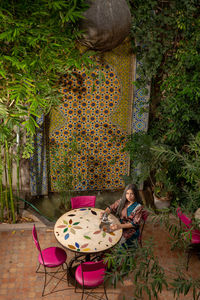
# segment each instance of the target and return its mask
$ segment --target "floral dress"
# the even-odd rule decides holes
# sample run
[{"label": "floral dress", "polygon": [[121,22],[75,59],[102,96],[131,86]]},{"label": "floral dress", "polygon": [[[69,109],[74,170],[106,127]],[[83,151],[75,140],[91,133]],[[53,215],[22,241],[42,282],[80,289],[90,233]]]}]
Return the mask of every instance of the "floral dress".
[{"label": "floral dress", "polygon": [[[130,202],[126,201],[124,208],[123,208],[121,213],[120,220],[121,224],[125,224],[130,223],[134,226],[130,228],[124,228],[123,231],[123,236],[125,240],[125,243],[129,245],[131,244],[133,240],[138,238],[140,233],[139,228],[140,223],[142,215],[142,212],[143,208],[141,204],[135,201],[129,207]],[[116,213],[120,202],[120,200],[117,200],[116,202],[109,206],[111,213]]]}]

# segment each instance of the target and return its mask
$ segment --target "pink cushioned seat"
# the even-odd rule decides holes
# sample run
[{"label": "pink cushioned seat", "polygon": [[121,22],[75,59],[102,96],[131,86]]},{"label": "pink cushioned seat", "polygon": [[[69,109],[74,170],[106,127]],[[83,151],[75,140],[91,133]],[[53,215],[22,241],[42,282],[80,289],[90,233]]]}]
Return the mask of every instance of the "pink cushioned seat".
[{"label": "pink cushioned seat", "polygon": [[[103,284],[104,288],[104,293],[107,300],[109,300],[108,299],[105,286],[104,278],[106,270],[106,265],[105,265],[103,260],[95,262],[93,262],[93,261],[81,263],[76,269],[75,274],[76,283],[75,287],[75,291],[76,293],[77,283],[79,283],[82,287],[82,298],[80,299],[83,299],[83,295],[86,293],[85,289],[89,288],[89,289],[98,287],[99,285]],[[102,297],[98,298],[96,294],[95,293],[95,298],[103,300],[101,299],[104,299]],[[91,292],[88,294],[91,295]]]},{"label": "pink cushioned seat", "polygon": [[[103,266],[98,269],[93,271],[86,272],[88,271],[84,271],[84,286],[91,287],[95,287],[102,284],[104,280],[105,272],[105,266],[101,265]],[[83,285],[82,270],[82,264],[81,264],[77,267],[75,276],[77,281],[80,285]],[[83,264],[88,266],[89,264],[92,265],[95,263],[93,262],[87,262]]]},{"label": "pink cushioned seat", "polygon": [[[42,257],[41,255],[40,253],[38,259],[40,264],[43,264],[43,262],[44,259],[44,263],[46,267],[53,268],[60,265],[64,264],[67,258],[66,252],[61,248],[55,247],[50,247],[43,250],[42,250]],[[42,259],[42,258],[43,255],[43,260]]]}]

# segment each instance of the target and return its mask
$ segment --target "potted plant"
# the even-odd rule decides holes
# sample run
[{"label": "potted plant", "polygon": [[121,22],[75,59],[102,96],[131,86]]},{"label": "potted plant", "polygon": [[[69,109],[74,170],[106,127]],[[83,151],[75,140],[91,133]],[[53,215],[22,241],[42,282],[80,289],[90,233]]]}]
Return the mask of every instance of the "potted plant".
[{"label": "potted plant", "polygon": [[[167,171],[164,172],[165,176],[162,177],[160,181],[165,183],[164,191],[172,191],[168,195],[169,197],[172,196],[173,192],[178,195],[178,199],[183,204],[185,208],[187,207],[190,212],[194,212],[198,207],[199,209],[200,185],[199,173],[200,165],[200,131],[195,136],[191,134],[189,143],[185,145],[181,150],[166,148],[165,146],[153,147],[151,148],[155,153],[155,157],[158,157],[160,161],[164,162],[168,162],[168,170],[170,170],[170,176]],[[172,180],[176,180],[176,185],[172,184]],[[173,171],[169,169],[173,167]],[[159,179],[159,176],[156,177]]]},{"label": "potted plant", "polygon": [[173,195],[174,187],[168,175],[168,170],[165,168],[161,168],[163,169],[158,169],[155,171],[154,180],[152,180],[151,174],[149,177],[151,181],[152,186],[151,186],[153,193],[154,204],[157,209],[169,208]]},{"label": "potted plant", "polygon": [[159,209],[165,208],[170,206],[171,201],[173,197],[173,192],[175,191],[175,187],[171,179],[171,172],[169,172],[172,166],[171,161],[167,155],[160,155],[159,149],[163,146],[158,145],[153,141],[151,136],[145,133],[135,133],[129,137],[125,150],[129,152],[131,162],[132,172],[131,177],[131,181],[134,181],[137,185],[141,186],[142,183],[148,180],[149,184],[151,188],[154,200],[155,207]]}]

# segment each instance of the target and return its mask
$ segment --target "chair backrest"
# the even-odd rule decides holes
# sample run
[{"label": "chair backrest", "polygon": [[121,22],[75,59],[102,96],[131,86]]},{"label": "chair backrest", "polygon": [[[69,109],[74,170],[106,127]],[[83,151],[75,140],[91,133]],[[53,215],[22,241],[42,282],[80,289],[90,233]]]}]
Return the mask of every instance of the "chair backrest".
[{"label": "chair backrest", "polygon": [[141,246],[142,246],[142,235],[146,221],[148,217],[149,213],[145,210],[143,210],[142,213],[142,225],[140,229],[140,234],[138,238],[138,240]]},{"label": "chair backrest", "polygon": [[95,207],[96,197],[97,196],[79,196],[75,197],[72,197],[71,199],[71,203],[72,209],[74,209],[84,207]]},{"label": "chair backrest", "polygon": [[149,215],[149,214],[146,210],[143,210],[142,213],[142,218],[145,223],[147,219]]},{"label": "chair backrest", "polygon": [[147,219],[149,215],[149,213],[145,210],[143,210],[142,213],[142,225],[140,229],[140,238],[142,235],[142,233]]},{"label": "chair backrest", "polygon": [[37,235],[37,233],[35,225],[33,225],[32,233],[33,237],[33,239],[37,248],[40,253],[41,253],[41,250],[39,242]]},{"label": "chair backrest", "polygon": [[101,261],[93,262],[87,262],[81,263],[82,272],[84,273],[85,272],[98,271],[96,270],[104,269],[104,270],[106,269],[106,265],[102,259]]},{"label": "chair backrest", "polygon": [[177,215],[181,221],[185,224],[187,228],[190,228],[191,226],[192,220],[184,214],[182,212],[180,207],[178,207],[177,210]]}]

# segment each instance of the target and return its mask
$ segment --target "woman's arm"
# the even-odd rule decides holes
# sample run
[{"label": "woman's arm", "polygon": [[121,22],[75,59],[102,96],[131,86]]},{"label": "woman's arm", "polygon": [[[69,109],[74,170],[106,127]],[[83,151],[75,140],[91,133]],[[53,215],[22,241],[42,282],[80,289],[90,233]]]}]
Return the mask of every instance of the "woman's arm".
[{"label": "woman's arm", "polygon": [[127,224],[114,224],[110,225],[111,230],[117,230],[122,229],[131,228],[134,226],[130,223],[125,223]]},{"label": "woman's arm", "polygon": [[122,224],[113,224],[110,226],[111,230],[127,229],[132,228],[136,229],[139,228],[139,225],[142,214],[143,207],[140,205],[139,205],[135,213],[132,214],[126,219],[130,220],[126,223]]},{"label": "woman's arm", "polygon": [[102,218],[105,212],[106,213],[109,215],[111,211],[111,210],[108,206],[104,211],[100,213],[100,218]]},{"label": "woman's arm", "polygon": [[110,214],[111,212],[114,213],[115,213],[117,209],[120,202],[120,199],[116,201],[104,210],[105,211],[100,213],[100,214],[101,219],[104,213]]}]

